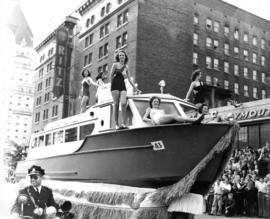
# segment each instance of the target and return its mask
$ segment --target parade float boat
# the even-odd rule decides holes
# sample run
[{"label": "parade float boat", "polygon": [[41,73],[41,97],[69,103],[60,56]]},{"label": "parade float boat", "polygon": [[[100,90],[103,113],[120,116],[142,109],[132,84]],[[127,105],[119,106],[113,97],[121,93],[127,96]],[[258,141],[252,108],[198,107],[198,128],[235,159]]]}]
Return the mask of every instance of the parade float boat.
[{"label": "parade float boat", "polygon": [[28,168],[32,165],[41,165],[46,171],[47,177],[53,180],[59,180],[85,182],[98,182],[141,187],[156,188],[171,185],[188,176],[192,183],[191,192],[201,194],[205,193],[221,172],[230,154],[234,144],[234,138],[237,131],[234,124],[224,123],[200,124],[179,123],[153,126],[144,122],[142,118],[149,104],[149,99],[154,95],[161,98],[160,108],[164,109],[166,113],[177,113],[183,117],[192,116],[198,109],[193,105],[170,94],[142,94],[128,96],[127,117],[128,129],[118,130],[114,129],[112,101],[96,104],[83,113],[48,124],[44,131],[33,135],[31,139],[27,159],[18,163],[16,171],[17,180],[26,177]]}]

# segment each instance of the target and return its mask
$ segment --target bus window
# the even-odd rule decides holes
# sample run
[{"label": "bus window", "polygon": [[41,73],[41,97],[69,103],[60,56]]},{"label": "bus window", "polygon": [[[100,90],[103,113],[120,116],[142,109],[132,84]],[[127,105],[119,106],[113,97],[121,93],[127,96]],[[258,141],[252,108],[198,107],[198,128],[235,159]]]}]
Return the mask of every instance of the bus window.
[{"label": "bus window", "polygon": [[76,141],[77,139],[77,127],[73,128],[67,129],[65,131],[65,142],[67,142]]},{"label": "bus window", "polygon": [[53,142],[54,144],[58,144],[63,143],[63,130],[55,132],[53,134]]},{"label": "bus window", "polygon": [[33,138],[35,139],[32,139],[31,146],[31,148],[35,148],[37,145],[37,138]]},{"label": "bus window", "polygon": [[39,136],[38,141],[38,146],[44,146],[44,136],[42,135],[43,136]]},{"label": "bus window", "polygon": [[51,145],[52,143],[52,134],[46,134],[45,137],[45,143],[46,147],[47,145]]},{"label": "bus window", "polygon": [[94,128],[94,124],[92,122],[91,124],[83,125],[85,126],[80,126],[80,140],[83,140],[86,136],[91,134]]}]

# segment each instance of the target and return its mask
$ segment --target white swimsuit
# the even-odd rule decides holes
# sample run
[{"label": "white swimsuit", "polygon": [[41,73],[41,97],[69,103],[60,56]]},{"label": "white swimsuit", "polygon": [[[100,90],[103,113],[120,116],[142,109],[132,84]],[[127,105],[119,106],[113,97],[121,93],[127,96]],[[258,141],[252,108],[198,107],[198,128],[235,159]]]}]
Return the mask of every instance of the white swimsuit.
[{"label": "white swimsuit", "polygon": [[151,109],[150,113],[150,117],[154,122],[156,124],[160,124],[160,118],[165,115],[165,114],[164,110],[160,109]]}]

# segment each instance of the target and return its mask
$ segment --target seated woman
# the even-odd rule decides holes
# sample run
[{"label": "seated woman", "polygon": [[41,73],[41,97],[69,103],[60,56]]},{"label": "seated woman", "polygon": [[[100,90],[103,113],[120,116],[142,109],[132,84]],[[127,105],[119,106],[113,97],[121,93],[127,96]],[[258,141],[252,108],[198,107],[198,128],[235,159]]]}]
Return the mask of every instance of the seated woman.
[{"label": "seated woman", "polygon": [[219,113],[217,112],[213,115],[212,116],[209,112],[209,108],[207,104],[203,103],[198,109],[199,116],[200,115],[204,115],[204,118],[202,122],[203,123],[221,122],[224,121],[224,120],[221,115],[217,114]]},{"label": "seated woman", "polygon": [[148,108],[147,109],[145,114],[143,117],[143,121],[148,122],[150,122],[155,125],[167,124],[171,123],[180,122],[189,122],[194,124],[198,124],[199,123],[203,120],[204,116],[205,115],[202,115],[198,118],[186,118],[181,116],[177,114],[165,114],[165,112],[163,109],[159,109],[160,103],[161,101],[159,97],[154,96],[150,99],[149,103],[150,107]]}]

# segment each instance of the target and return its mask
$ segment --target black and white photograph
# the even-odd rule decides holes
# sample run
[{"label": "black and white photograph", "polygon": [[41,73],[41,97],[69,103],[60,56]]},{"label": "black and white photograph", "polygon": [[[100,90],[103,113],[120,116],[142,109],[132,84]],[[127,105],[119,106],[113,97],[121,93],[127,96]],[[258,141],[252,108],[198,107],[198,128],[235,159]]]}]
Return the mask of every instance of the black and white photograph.
[{"label": "black and white photograph", "polygon": [[0,195],[0,218],[7,219],[227,219],[270,219],[270,0],[0,0]]}]

